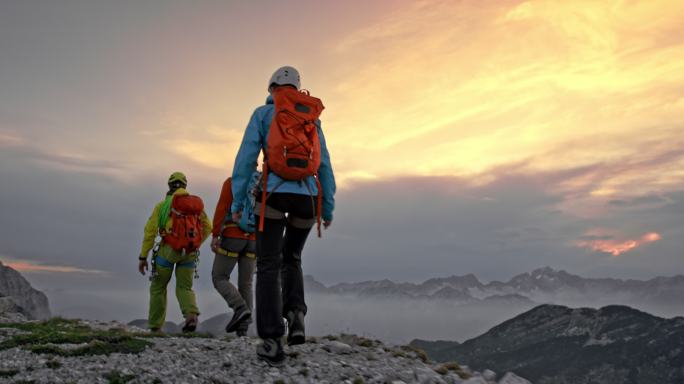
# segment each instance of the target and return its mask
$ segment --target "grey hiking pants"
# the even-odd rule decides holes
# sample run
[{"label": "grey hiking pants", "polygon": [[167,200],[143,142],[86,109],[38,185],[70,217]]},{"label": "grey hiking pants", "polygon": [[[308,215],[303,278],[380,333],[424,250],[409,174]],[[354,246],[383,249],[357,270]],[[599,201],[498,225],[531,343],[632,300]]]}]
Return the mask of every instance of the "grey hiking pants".
[{"label": "grey hiking pants", "polygon": [[[255,266],[255,259],[245,255],[245,252],[241,252],[238,257],[216,254],[215,255],[212,271],[212,281],[215,288],[224,299],[230,308],[234,310],[245,305],[251,310],[253,309],[253,300],[252,285]],[[237,262],[238,266],[238,289],[230,281],[230,276]]]}]

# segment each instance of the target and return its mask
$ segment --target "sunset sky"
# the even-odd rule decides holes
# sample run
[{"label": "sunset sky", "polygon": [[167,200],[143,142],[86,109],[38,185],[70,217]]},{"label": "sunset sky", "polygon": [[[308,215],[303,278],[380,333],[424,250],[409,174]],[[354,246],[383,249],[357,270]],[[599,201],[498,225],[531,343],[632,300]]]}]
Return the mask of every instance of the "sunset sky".
[{"label": "sunset sky", "polygon": [[[203,197],[212,216],[221,183],[231,172],[234,158],[251,112],[265,101],[268,77],[280,65],[293,65],[301,71],[302,85],[327,106],[321,118],[339,186],[334,224],[321,240],[309,239],[303,269],[325,282],[388,278],[413,281],[431,277],[473,272],[485,279],[501,279],[545,265],[584,275],[645,278],[683,273],[684,199],[684,2],[680,1],[257,1],[9,1],[0,5],[0,260],[32,275],[42,289],[63,289],[78,280],[86,287],[94,274],[105,286],[145,286],[135,271],[143,225],[155,203],[162,198],[168,174],[179,169],[188,174],[191,190]],[[212,255],[207,247],[202,266],[206,279]]]}]

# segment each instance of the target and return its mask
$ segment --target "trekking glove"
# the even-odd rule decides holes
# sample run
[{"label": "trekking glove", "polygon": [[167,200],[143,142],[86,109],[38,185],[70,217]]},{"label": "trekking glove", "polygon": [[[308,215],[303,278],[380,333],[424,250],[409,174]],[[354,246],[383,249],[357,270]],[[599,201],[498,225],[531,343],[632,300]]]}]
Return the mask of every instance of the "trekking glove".
[{"label": "trekking glove", "polygon": [[211,248],[214,253],[217,253],[220,241],[221,240],[220,237],[216,236],[217,237],[213,237],[211,243]]},{"label": "trekking glove", "polygon": [[143,275],[145,275],[145,271],[147,270],[149,266],[148,267],[147,259],[140,259],[139,262],[138,268],[139,272]]}]

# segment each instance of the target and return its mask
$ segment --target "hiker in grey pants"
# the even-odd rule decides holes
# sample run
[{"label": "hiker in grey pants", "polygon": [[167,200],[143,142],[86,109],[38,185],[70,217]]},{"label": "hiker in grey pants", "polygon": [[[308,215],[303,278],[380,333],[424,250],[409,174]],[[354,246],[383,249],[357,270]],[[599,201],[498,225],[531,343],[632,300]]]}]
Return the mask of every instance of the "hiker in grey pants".
[{"label": "hiker in grey pants", "polygon": [[[215,288],[234,312],[234,317],[235,321],[231,320],[227,327],[227,332],[236,331],[239,336],[244,335],[251,321],[237,318],[242,313],[249,312],[251,318],[251,313],[253,309],[253,297],[252,286],[255,267],[255,257],[254,252],[247,252],[248,244],[254,242],[249,240],[225,238],[222,243],[242,243],[245,245],[241,252],[231,251],[221,248],[216,252],[212,269],[212,281]],[[230,276],[237,263],[238,269],[238,277],[237,288],[230,281]],[[240,322],[235,327],[231,326],[236,322]]]},{"label": "hiker in grey pants", "polygon": [[[253,307],[253,301],[252,284],[255,267],[255,255],[256,249],[255,234],[243,231],[239,226],[230,220],[231,216],[229,210],[232,201],[231,178],[227,178],[223,185],[220,197],[214,215],[211,247],[215,255],[212,271],[212,280],[215,288],[233,311],[233,316],[226,328],[226,333],[236,332],[238,336],[244,336],[251,322],[251,315]],[[237,263],[238,267],[238,289],[230,281],[230,276]]]}]

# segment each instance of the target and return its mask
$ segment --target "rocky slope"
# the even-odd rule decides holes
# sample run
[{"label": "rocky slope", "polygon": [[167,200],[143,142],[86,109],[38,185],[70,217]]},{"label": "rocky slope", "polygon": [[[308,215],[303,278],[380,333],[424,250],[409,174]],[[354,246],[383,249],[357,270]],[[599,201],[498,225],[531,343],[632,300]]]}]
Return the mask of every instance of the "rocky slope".
[{"label": "rocky slope", "polygon": [[17,271],[9,267],[4,265],[0,261],[0,312],[19,312],[32,319],[45,319],[51,316],[47,297],[41,292],[33,288],[27,280]]},{"label": "rocky slope", "polygon": [[583,383],[606,384],[618,383],[623,384],[651,383],[666,384],[684,383],[684,318],[663,319],[625,306],[608,306],[598,310],[586,308],[573,309],[554,305],[543,305],[503,323],[480,336],[462,343],[415,341],[411,344],[427,351],[429,356],[439,361],[455,360],[476,367],[489,367],[496,370],[512,370],[539,384],[574,384]]},{"label": "rocky slope", "polygon": [[356,383],[397,383],[526,384],[530,382],[511,373],[505,374],[497,381],[495,372],[487,370],[480,373],[454,363],[444,364],[425,361],[424,352],[411,347],[391,347],[376,341],[349,335],[332,336],[311,339],[304,345],[285,348],[288,356],[286,365],[280,368],[271,368],[256,358],[255,351],[258,340],[254,338],[213,338],[195,334],[190,337],[162,337],[137,328],[113,322],[109,323],[54,319],[44,322],[26,322],[17,317],[8,318],[6,314],[0,316],[0,381],[43,383]]}]

